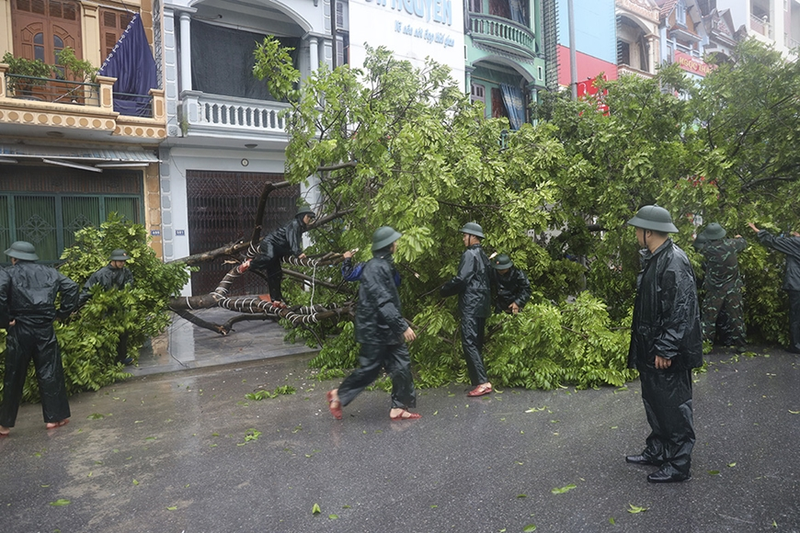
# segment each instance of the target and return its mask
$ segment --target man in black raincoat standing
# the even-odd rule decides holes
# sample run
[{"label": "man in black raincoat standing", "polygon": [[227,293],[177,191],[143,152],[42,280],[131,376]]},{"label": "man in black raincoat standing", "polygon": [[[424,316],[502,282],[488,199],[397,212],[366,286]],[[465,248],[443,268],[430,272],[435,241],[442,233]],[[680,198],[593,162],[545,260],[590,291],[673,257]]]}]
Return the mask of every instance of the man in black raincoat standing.
[{"label": "man in black raincoat standing", "polygon": [[[15,423],[26,377],[29,361],[33,359],[40,390],[43,415],[47,430],[68,424],[70,413],[61,358],[53,326],[54,319],[67,317],[77,306],[79,288],[77,284],[51,267],[34,263],[38,258],[33,245],[24,241],[16,241],[4,253],[11,258],[12,266],[0,272],[0,327],[8,331],[5,367],[3,403],[0,407],[0,436],[7,436]],[[60,309],[56,310],[55,301],[60,293],[61,298]]]},{"label": "man in black raincoat standing", "polygon": [[482,351],[486,318],[491,315],[491,294],[490,275],[491,265],[481,246],[481,240],[484,236],[481,226],[474,222],[468,222],[460,231],[463,235],[463,242],[466,249],[462,255],[457,275],[441,287],[440,294],[444,297],[459,294],[458,306],[461,317],[461,330],[462,346],[471,382],[474,387],[468,394],[472,398],[492,393],[492,386],[489,381],[482,357]]},{"label": "man in black raincoat standing", "polygon": [[[126,263],[130,258],[126,251],[122,249],[114,249],[110,255],[108,264],[92,274],[85,283],[80,293],[78,307],[82,307],[91,297],[91,288],[98,284],[105,290],[115,289],[120,290],[133,284],[134,279],[130,270],[126,267]],[[128,341],[127,331],[120,334],[117,349],[117,361],[129,366],[134,360],[127,355]]]},{"label": "man in black raincoat standing", "polygon": [[301,259],[306,257],[302,249],[302,234],[306,231],[308,226],[315,219],[315,212],[307,205],[301,205],[298,210],[293,220],[286,225],[272,232],[263,238],[258,248],[258,253],[254,258],[243,263],[237,270],[240,274],[251,268],[265,271],[269,288],[270,299],[277,304],[284,304],[281,288],[283,276],[281,265],[281,259],[286,256],[293,256]]},{"label": "man in black raincoat standing", "polygon": [[793,232],[789,235],[774,236],[767,231],[758,229],[751,221],[748,225],[757,233],[757,237],[762,244],[786,255],[786,263],[784,279],[782,288],[787,291],[789,303],[789,323],[790,343],[787,349],[793,353],[800,354],[800,233]]},{"label": "man in black raincoat standing", "polygon": [[658,466],[660,470],[647,476],[648,482],[659,483],[677,482],[690,479],[691,453],[696,439],[693,424],[692,387],[691,370],[702,365],[702,335],[694,272],[685,252],[672,242],[669,234],[678,232],[669,213],[662,207],[650,205],[641,208],[628,223],[636,228],[636,236],[641,247],[642,269],[638,274],[629,357],[629,367],[638,369],[640,375],[643,403],[651,431],[642,454],[625,456],[628,463]]},{"label": "man in black raincoat standing", "polygon": [[416,336],[402,315],[399,295],[395,281],[396,273],[392,257],[401,234],[392,228],[385,225],[374,232],[372,248],[373,258],[365,264],[360,276],[359,295],[355,319],[355,340],[360,343],[359,368],[347,377],[338,388],[327,392],[328,407],[336,419],[342,419],[342,407],[347,405],[370,384],[377,378],[382,368],[391,376],[392,384],[390,419],[396,421],[422,418],[419,413],[413,413],[407,410],[416,406],[416,394],[410,367],[410,355],[405,343],[415,340]]},{"label": "man in black raincoat standing", "polygon": [[503,312],[515,315],[524,308],[531,296],[531,287],[528,279],[524,272],[514,266],[509,256],[505,254],[501,254],[490,260],[495,274],[493,279],[496,289],[496,296],[495,309],[498,314]]}]

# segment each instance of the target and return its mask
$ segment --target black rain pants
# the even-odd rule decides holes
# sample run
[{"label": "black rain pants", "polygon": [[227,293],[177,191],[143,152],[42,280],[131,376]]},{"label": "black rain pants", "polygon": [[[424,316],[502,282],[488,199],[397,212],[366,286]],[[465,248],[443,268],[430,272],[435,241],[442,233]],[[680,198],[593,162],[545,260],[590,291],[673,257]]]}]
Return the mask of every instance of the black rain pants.
[{"label": "black rain pants", "polygon": [[642,397],[647,418],[652,431],[646,440],[646,446],[642,454],[656,463],[660,463],[662,470],[671,475],[689,475],[691,465],[691,453],[696,439],[693,424],[691,369],[681,370],[650,370],[640,371]]},{"label": "black rain pants", "polygon": [[7,427],[14,427],[30,360],[33,360],[40,391],[44,423],[58,422],[71,416],[64,378],[61,356],[52,324],[27,324],[18,318],[15,325],[8,328],[7,346],[5,360],[4,390],[2,407],[0,407],[0,425]]},{"label": "black rain pants", "polygon": [[471,383],[474,387],[489,381],[482,357],[482,352],[486,318],[473,316],[462,316],[461,325],[462,349],[466,362]]},{"label": "black rain pants", "polygon": [[788,290],[789,310],[789,324],[790,340],[789,351],[796,353],[800,353],[800,291],[794,290]]},{"label": "black rain pants", "polygon": [[338,396],[342,406],[346,406],[369,385],[376,380],[383,367],[392,379],[392,408],[403,409],[416,407],[416,396],[410,364],[410,355],[406,344],[388,345],[362,344],[360,349],[359,360],[359,367],[344,380],[338,389]]}]

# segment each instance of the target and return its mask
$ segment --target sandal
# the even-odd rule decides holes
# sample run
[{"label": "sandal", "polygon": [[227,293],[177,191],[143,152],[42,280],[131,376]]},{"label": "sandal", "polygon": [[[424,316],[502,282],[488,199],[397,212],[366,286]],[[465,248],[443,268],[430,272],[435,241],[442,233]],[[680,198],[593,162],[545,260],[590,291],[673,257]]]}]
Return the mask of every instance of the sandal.
[{"label": "sandal", "polygon": [[[334,398],[333,391],[327,391],[327,400],[329,405],[329,409],[334,418],[340,421],[343,417],[341,406],[341,402]],[[334,408],[334,403],[339,404]]]},{"label": "sandal", "polygon": [[471,391],[467,393],[467,397],[478,397],[486,395],[492,393],[493,391],[491,384],[481,384],[476,387]]},{"label": "sandal", "polygon": [[422,415],[418,413],[413,413],[406,410],[402,410],[400,414],[395,416],[390,416],[390,420],[394,421],[419,419],[422,418]]}]

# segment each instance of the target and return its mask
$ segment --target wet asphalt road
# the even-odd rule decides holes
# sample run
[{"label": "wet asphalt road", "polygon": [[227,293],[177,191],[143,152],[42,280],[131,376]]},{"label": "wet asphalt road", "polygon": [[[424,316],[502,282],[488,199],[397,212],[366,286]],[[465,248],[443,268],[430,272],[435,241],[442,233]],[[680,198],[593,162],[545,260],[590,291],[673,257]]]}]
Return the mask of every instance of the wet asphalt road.
[{"label": "wet asphalt road", "polygon": [[[365,392],[346,408],[344,421],[335,421],[326,410],[325,391],[339,382],[318,382],[306,367],[308,356],[295,356],[134,378],[115,386],[73,397],[71,424],[46,432],[38,405],[24,405],[11,436],[0,441],[0,532],[151,532],[155,533],[246,532],[499,532],[800,532],[800,462],[796,457],[800,435],[800,359],[783,351],[770,349],[771,356],[754,358],[722,353],[710,354],[710,369],[695,378],[696,443],[692,480],[681,484],[651,485],[644,479],[653,468],[625,464],[624,455],[641,451],[647,430],[637,381],[622,389],[536,391],[506,390],[481,399],[467,399],[466,384],[419,392],[419,421],[389,422],[389,394],[378,390]],[[262,386],[269,390],[287,384],[297,393],[254,402],[244,396]]]}]

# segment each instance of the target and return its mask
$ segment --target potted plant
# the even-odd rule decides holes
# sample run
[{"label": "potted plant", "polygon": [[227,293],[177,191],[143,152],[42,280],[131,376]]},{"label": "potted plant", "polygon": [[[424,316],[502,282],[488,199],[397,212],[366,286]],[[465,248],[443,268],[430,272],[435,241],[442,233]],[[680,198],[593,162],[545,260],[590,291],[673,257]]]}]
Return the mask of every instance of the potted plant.
[{"label": "potted plant", "polygon": [[52,66],[47,64],[40,60],[31,60],[19,57],[14,57],[10,52],[6,52],[0,61],[9,65],[7,73],[7,85],[14,93],[15,97],[31,97],[34,86],[46,85],[47,81],[52,75]]},{"label": "potted plant", "polygon": [[[54,68],[60,80],[68,80],[82,83],[87,81],[94,82],[98,71],[89,61],[78,59],[75,55],[74,50],[70,47],[66,47],[57,53],[57,63]],[[92,91],[84,91],[84,86],[79,85],[65,84],[68,89],[66,93],[56,98],[55,102],[66,99],[71,103],[82,103],[84,95]]]}]

